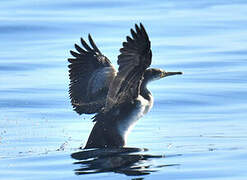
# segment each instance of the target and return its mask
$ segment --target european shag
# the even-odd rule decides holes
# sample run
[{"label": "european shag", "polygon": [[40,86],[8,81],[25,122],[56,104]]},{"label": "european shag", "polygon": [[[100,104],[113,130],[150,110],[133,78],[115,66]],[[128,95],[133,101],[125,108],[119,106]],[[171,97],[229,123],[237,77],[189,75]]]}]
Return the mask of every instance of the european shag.
[{"label": "european shag", "polygon": [[93,148],[115,148],[125,146],[128,133],[138,119],[139,119],[150,110],[153,104],[153,98],[151,92],[147,89],[147,85],[150,81],[177,74],[183,74],[180,72],[167,72],[163,70],[155,68],[147,68],[150,66],[152,57],[151,45],[149,38],[143,25],[140,22],[140,25],[135,24],[135,29],[130,29],[131,35],[126,37],[126,42],[123,42],[123,46],[120,50],[120,54],[117,62],[119,66],[118,71],[114,68],[109,59],[100,52],[89,33],[88,37],[90,45],[85,42],[81,37],[82,48],[75,43],[75,48],[78,52],[70,51],[73,58],[69,58],[69,71],[70,83],[69,92],[72,106],[78,114],[97,114],[92,118],[95,123],[84,149]]}]

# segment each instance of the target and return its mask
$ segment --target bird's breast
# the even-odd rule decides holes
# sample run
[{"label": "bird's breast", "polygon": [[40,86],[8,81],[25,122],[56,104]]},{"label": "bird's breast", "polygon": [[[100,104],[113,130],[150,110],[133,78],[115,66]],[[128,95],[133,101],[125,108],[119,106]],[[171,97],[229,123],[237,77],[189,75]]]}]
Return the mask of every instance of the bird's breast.
[{"label": "bird's breast", "polygon": [[139,119],[148,112],[151,108],[153,104],[153,103],[152,99],[148,101],[146,99],[139,95],[138,98],[135,99],[133,103],[133,108],[130,109],[129,112],[125,112],[124,116],[122,117],[118,124],[118,129],[121,136],[126,140],[128,134],[132,129],[137,121]]}]

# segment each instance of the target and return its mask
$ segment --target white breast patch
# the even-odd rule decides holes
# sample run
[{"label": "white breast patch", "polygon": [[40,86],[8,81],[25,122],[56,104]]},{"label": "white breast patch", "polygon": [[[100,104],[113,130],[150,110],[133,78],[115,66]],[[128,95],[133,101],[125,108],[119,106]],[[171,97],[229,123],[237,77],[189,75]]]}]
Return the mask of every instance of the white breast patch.
[{"label": "white breast patch", "polygon": [[120,121],[118,126],[119,132],[122,137],[124,137],[125,141],[126,141],[127,136],[134,126],[138,119],[139,119],[150,110],[153,104],[153,99],[152,97],[150,102],[139,95],[137,99],[136,100],[135,105],[136,103],[136,108],[131,112],[129,116],[128,116],[124,119]]}]

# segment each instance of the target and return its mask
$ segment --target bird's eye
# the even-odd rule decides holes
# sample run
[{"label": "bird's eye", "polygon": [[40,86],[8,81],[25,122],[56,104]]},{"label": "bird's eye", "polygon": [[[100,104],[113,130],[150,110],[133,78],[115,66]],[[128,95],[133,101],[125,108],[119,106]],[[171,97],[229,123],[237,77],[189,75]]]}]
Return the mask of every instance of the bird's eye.
[{"label": "bird's eye", "polygon": [[165,76],[165,72],[163,70],[160,74],[160,76],[161,78]]}]

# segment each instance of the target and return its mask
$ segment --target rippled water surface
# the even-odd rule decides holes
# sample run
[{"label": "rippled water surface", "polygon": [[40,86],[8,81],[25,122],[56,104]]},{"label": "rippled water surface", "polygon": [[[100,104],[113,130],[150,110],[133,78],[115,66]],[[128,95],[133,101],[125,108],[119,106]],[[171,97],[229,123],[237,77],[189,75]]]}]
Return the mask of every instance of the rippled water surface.
[{"label": "rippled water surface", "polygon": [[[246,179],[247,155],[247,125],[246,121],[247,113],[247,49],[247,4],[246,0],[212,1],[207,0],[197,1],[188,0],[122,1],[56,0],[52,1],[44,0],[14,0],[0,2],[0,49],[0,179],[77,179],[117,179],[130,179],[134,178],[155,179],[230,179],[235,180]],[[153,83],[149,85],[155,99],[154,107],[149,113],[139,121],[128,138],[128,147],[135,147],[149,149],[142,152],[123,154],[116,159],[112,156],[108,159],[104,156],[98,159],[82,162],[70,154],[81,151],[79,147],[85,143],[92,127],[91,116],[79,116],[73,111],[69,101],[68,90],[69,81],[68,77],[67,58],[70,57],[69,50],[74,48],[73,43],[79,43],[80,36],[86,38],[89,32],[101,50],[115,65],[121,43],[129,33],[129,29],[139,22],[143,22],[152,43],[153,59],[152,66],[162,68],[171,71],[184,71],[184,76],[170,77]],[[117,168],[128,160],[132,162],[131,169],[104,168],[105,162],[117,162]],[[96,173],[99,163],[103,163],[100,172]],[[133,170],[140,170],[145,174],[134,174]]]}]

